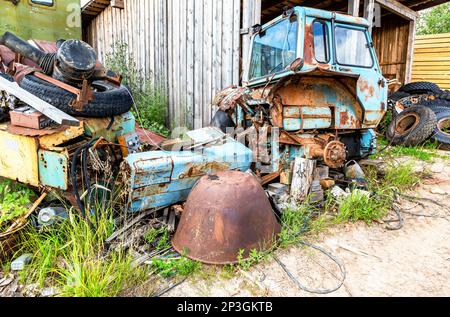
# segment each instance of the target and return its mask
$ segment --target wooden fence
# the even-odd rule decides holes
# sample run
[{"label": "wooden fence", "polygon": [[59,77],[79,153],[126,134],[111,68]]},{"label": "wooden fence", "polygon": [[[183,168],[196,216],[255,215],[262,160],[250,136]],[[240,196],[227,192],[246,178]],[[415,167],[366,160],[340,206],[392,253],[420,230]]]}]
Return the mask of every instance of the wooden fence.
[{"label": "wooden fence", "polygon": [[450,89],[450,33],[444,33],[446,34],[426,35],[416,37],[412,78],[413,81],[429,81],[434,82],[439,85],[443,89]]},{"label": "wooden fence", "polygon": [[241,17],[241,3],[245,6],[256,5],[259,1],[251,0],[206,0],[126,0],[124,9],[108,7],[85,27],[85,38],[97,51],[102,61],[111,50],[111,46],[117,42],[127,43],[137,62],[137,66],[155,83],[165,88],[169,98],[169,108],[170,122],[172,126],[186,126],[190,128],[198,128],[209,124],[213,110],[209,106],[213,97],[218,91],[231,85],[239,85],[241,69],[241,50],[242,44],[240,30],[245,22],[248,26],[255,25],[258,21],[244,15],[244,22]]}]

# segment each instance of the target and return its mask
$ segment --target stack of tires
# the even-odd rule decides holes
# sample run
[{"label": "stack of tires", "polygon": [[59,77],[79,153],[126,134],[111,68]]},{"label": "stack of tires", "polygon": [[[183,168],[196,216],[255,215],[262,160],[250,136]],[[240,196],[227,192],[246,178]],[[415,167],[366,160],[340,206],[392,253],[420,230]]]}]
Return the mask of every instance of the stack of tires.
[{"label": "stack of tires", "polygon": [[[450,91],[441,90],[439,86],[433,83],[427,82],[415,82],[403,86],[396,92],[389,96],[390,105],[394,105],[393,117],[392,121],[387,130],[387,138],[395,145],[417,146],[430,138],[437,141],[442,144],[442,148],[450,149]],[[398,110],[401,105],[401,111]]]}]

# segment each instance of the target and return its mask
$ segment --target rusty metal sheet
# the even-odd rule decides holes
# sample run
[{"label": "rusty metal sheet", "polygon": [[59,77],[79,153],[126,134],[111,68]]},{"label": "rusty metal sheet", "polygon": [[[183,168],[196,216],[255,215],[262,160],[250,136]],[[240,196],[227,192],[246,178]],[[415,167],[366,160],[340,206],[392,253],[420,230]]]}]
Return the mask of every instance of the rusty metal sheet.
[{"label": "rusty metal sheet", "polygon": [[190,258],[209,264],[225,264],[236,263],[239,250],[244,250],[243,258],[248,257],[251,250],[264,250],[272,245],[281,229],[276,219],[269,201],[263,189],[255,177],[251,174],[233,171],[226,171],[204,176],[194,188],[189,196],[176,233],[172,242],[176,251]]},{"label": "rusty metal sheet", "polygon": [[154,146],[155,145],[159,145],[168,139],[163,136],[149,130],[141,128],[136,124],[135,128],[138,136],[141,142],[141,143]]}]

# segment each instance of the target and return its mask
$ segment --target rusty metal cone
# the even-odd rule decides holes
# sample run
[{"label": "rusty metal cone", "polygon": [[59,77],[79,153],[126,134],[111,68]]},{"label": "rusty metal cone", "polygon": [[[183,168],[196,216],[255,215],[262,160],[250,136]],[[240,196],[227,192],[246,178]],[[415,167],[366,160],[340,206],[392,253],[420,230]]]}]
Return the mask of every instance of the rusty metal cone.
[{"label": "rusty metal cone", "polygon": [[215,174],[204,176],[193,189],[189,196],[177,230],[172,242],[174,249],[181,254],[191,259],[208,264],[216,264],[220,265],[236,263],[240,250],[244,250],[243,256],[244,260],[254,248],[260,252],[272,246],[281,228],[277,221],[265,192],[255,177],[251,174],[234,171],[228,171]]}]

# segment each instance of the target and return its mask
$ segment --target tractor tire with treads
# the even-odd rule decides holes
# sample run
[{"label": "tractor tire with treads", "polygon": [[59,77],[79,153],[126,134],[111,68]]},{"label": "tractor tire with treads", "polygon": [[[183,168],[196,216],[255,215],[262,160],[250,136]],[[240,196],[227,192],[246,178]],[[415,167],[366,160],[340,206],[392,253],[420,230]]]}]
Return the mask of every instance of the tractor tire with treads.
[{"label": "tractor tire with treads", "polygon": [[440,87],[437,84],[429,82],[415,82],[413,83],[407,84],[403,86],[399,89],[399,91],[411,94],[422,94],[433,93],[437,93],[440,91]]},{"label": "tractor tire with treads", "polygon": [[437,123],[436,127],[434,131],[433,139],[444,145],[446,148],[450,147],[450,108],[449,110],[440,112],[436,114],[437,119]]},{"label": "tractor tire with treads", "polygon": [[390,125],[387,131],[387,138],[391,141],[393,145],[397,145],[416,146],[422,143],[432,135],[435,129],[437,122],[436,114],[430,108],[422,106],[414,106],[405,110],[396,116]]}]

